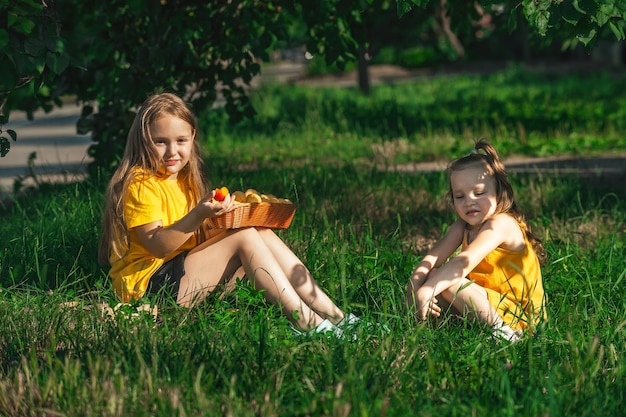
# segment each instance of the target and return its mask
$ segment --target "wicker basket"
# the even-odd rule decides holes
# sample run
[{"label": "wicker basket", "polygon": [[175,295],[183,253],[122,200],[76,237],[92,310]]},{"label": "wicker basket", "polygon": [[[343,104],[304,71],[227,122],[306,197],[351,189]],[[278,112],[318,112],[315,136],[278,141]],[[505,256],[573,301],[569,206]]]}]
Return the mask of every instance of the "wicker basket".
[{"label": "wicker basket", "polygon": [[276,229],[286,229],[290,224],[294,216],[296,208],[295,204],[260,202],[262,203],[241,203],[233,210],[220,216],[208,219],[209,225],[214,229],[231,229],[247,227],[264,227]]}]

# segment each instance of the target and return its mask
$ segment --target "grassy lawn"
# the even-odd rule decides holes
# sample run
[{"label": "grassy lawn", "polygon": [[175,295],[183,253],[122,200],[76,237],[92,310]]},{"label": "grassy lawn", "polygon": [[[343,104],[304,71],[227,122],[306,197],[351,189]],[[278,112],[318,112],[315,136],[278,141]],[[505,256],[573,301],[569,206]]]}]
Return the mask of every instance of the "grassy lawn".
[{"label": "grassy lawn", "polygon": [[[252,188],[292,199],[299,205],[291,228],[278,232],[304,261],[323,287],[342,308],[389,327],[390,333],[363,329],[354,343],[322,337],[294,337],[285,319],[243,280],[232,293],[187,311],[166,300],[151,299],[118,308],[105,272],[95,261],[103,187],[95,182],[44,187],[0,212],[0,416],[238,416],[459,415],[552,416],[621,415],[626,397],[626,261],[626,193],[621,179],[519,173],[510,175],[518,200],[547,248],[549,259],[543,270],[550,318],[535,335],[513,345],[499,344],[477,323],[449,317],[420,324],[402,309],[408,275],[454,217],[445,200],[447,177],[441,172],[394,172],[385,168],[410,161],[446,160],[468,153],[474,137],[487,136],[504,155],[591,155],[626,150],[624,104],[619,94],[625,81],[604,74],[548,79],[512,70],[486,78],[435,79],[409,86],[376,88],[368,99],[343,90],[268,87],[255,96],[260,118],[232,128],[219,111],[202,117],[208,174],[214,186],[226,185],[232,190]],[[145,303],[159,308],[158,318],[136,309]]]}]

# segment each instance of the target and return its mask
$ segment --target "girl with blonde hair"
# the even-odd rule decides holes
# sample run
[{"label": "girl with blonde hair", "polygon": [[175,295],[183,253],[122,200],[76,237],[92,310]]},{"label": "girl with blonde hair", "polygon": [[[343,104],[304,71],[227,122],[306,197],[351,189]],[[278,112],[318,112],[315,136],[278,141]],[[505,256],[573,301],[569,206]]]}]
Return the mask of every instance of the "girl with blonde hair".
[{"label": "girl with blonde hair", "polygon": [[270,228],[246,228],[231,230],[207,230],[206,220],[233,210],[234,197],[229,195],[221,202],[214,201],[215,191],[210,191],[203,176],[203,165],[198,144],[196,119],[184,101],[174,94],[162,93],[150,96],[139,109],[129,132],[124,155],[107,188],[102,234],[99,252],[100,263],[111,265],[110,275],[116,293],[125,303],[150,293],[165,292],[183,306],[192,306],[230,280],[239,268],[243,268],[246,276],[269,300],[279,306],[296,331],[325,332],[330,331],[341,337],[343,324],[359,320],[355,315],[345,315],[319,286],[302,262]]}]

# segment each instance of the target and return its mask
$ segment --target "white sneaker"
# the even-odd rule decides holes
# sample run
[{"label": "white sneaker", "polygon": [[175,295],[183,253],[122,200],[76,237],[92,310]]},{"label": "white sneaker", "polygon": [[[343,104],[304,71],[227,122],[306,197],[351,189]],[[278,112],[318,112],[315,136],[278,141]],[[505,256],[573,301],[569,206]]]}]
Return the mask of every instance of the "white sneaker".
[{"label": "white sneaker", "polygon": [[334,325],[330,320],[326,319],[313,329],[308,331],[301,330],[292,325],[291,326],[292,331],[297,335],[305,335],[326,334],[330,334],[340,339],[344,337],[344,333],[339,327]]},{"label": "white sneaker", "polygon": [[[386,334],[390,333],[389,328],[383,324],[366,321],[351,313],[349,313],[336,325],[344,331],[350,330],[354,333],[358,327],[362,327],[368,331],[372,331],[378,329]],[[354,334],[354,338],[356,338],[356,334]]]},{"label": "white sneaker", "polygon": [[335,325],[327,319],[326,319],[321,323],[316,327],[316,328],[312,330],[312,332],[325,334],[331,332],[338,338],[342,338],[343,336],[343,332],[339,327]]},{"label": "white sneaker", "polygon": [[507,325],[505,324],[500,327],[492,327],[493,336],[501,340],[505,340],[511,343],[514,343],[520,340],[523,333],[521,330],[514,330]]},{"label": "white sneaker", "polygon": [[361,319],[357,316],[352,313],[350,313],[346,315],[345,314],[343,319],[337,324],[337,327],[343,328],[344,327],[356,325]]}]

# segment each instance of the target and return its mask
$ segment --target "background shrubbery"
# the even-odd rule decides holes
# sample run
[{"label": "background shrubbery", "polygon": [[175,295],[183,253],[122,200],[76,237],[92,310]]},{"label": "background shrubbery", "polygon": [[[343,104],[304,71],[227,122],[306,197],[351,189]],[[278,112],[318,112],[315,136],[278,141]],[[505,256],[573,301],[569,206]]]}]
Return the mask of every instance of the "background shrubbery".
[{"label": "background shrubbery", "polygon": [[[626,77],[609,73],[551,74],[532,72],[513,66],[507,70],[484,76],[476,75],[425,77],[414,82],[375,87],[369,96],[357,94],[351,89],[266,86],[252,97],[259,115],[255,119],[230,126],[224,111],[218,110],[202,117],[210,149],[244,162],[288,155],[289,160],[305,158],[313,152],[330,159],[351,160],[358,158],[372,158],[372,145],[387,149],[387,155],[379,155],[388,163],[444,159],[468,149],[473,138],[484,137],[490,139],[504,156],[516,154],[534,156],[559,155],[589,155],[626,148],[626,139],[622,133],[626,128],[626,98],[613,92],[626,88]],[[239,152],[243,143],[259,151]],[[272,152],[262,152],[269,145]]]}]

